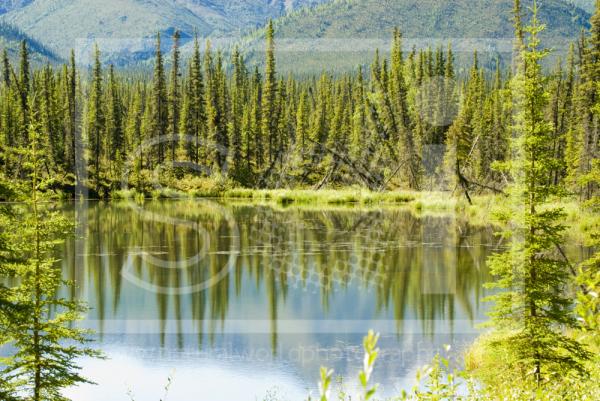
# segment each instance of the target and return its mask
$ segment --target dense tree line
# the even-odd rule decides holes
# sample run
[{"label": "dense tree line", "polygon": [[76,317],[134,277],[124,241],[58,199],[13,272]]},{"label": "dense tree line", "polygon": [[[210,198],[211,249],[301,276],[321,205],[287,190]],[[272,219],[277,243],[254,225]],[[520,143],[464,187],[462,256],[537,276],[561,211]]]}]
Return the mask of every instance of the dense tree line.
[{"label": "dense tree line", "polygon": [[[389,59],[377,54],[370,68],[360,68],[357,73],[340,76],[326,74],[306,79],[277,75],[274,32],[272,23],[267,30],[265,71],[250,68],[237,48],[227,60],[223,52],[211,49],[209,42],[203,52],[196,39],[190,60],[181,60],[179,34],[175,33],[170,60],[165,60],[158,36],[154,68],[151,80],[101,64],[99,48],[95,50],[95,61],[89,70],[78,69],[74,56],[62,67],[47,66],[32,71],[26,44],[21,47],[20,66],[13,66],[4,54],[0,90],[1,169],[8,177],[23,177],[22,161],[18,149],[29,142],[27,123],[35,117],[44,131],[45,172],[63,186],[77,182],[105,195],[120,187],[124,172],[130,172],[129,183],[144,192],[155,169],[172,178],[197,175],[227,178],[238,186],[255,187],[362,185],[372,189],[404,188],[417,190],[458,188],[465,193],[482,190],[501,191],[509,178],[494,166],[508,157],[515,108],[509,83],[515,71],[497,69],[494,73],[480,67],[476,53],[468,75],[457,76],[452,48],[403,51],[401,33],[396,29]],[[559,161],[548,172],[548,180],[567,184],[569,189],[587,199],[593,195],[597,185],[582,178],[589,174],[598,155],[599,139],[598,87],[600,80],[600,17],[597,12],[592,20],[592,29],[574,44],[567,58],[546,75],[549,99],[543,114],[552,124],[551,142]]]}]

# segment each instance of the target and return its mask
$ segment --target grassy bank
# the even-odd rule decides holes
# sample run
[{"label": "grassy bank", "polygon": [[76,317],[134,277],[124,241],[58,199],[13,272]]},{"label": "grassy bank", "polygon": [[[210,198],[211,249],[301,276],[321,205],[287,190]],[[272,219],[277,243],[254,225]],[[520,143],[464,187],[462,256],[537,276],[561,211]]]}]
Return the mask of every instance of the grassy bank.
[{"label": "grassy bank", "polygon": [[[472,195],[472,204],[469,204],[465,197],[458,193],[442,192],[392,191],[375,192],[360,188],[325,189],[321,190],[303,189],[278,189],[274,190],[238,188],[212,188],[201,190],[183,190],[164,189],[153,192],[151,198],[132,191],[115,191],[111,200],[134,199],[141,201],[148,199],[214,199],[226,202],[261,205],[284,208],[327,209],[385,208],[404,208],[417,214],[430,215],[454,215],[475,225],[502,225],[501,217],[510,215],[509,199],[501,195]],[[553,202],[549,205],[562,207],[565,212],[564,224],[567,228],[568,239],[578,244],[584,244],[591,233],[600,226],[600,216],[586,209],[577,200],[568,198]]]},{"label": "grassy bank", "polygon": [[[239,201],[250,203],[271,204],[283,206],[290,206],[313,205],[317,206],[332,205],[342,205],[362,207],[390,205],[410,207],[418,211],[423,210],[443,213],[473,211],[480,209],[487,210],[499,201],[498,197],[485,195],[473,197],[473,204],[469,205],[465,198],[458,195],[447,192],[386,191],[376,192],[360,188],[325,189],[321,190],[303,189],[270,189],[226,188],[214,188],[203,190],[184,190],[162,189],[153,192],[150,197],[154,199],[166,199],[207,198],[224,200]],[[145,198],[141,195],[130,189],[129,191],[115,191],[112,196],[113,200],[124,199]]]}]

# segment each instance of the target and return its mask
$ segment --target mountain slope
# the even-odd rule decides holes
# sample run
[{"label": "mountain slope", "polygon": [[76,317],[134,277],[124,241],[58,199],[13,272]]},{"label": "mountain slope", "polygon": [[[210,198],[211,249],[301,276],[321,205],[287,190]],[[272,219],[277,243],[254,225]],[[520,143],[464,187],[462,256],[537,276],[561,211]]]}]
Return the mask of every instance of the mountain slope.
[{"label": "mountain slope", "polygon": [[19,56],[21,43],[24,39],[28,46],[31,58],[34,63],[38,63],[55,62],[60,61],[59,57],[36,40],[31,38],[15,27],[0,21],[0,50],[7,50],[9,57],[12,61],[16,61]]},{"label": "mountain slope", "polygon": [[313,6],[329,0],[171,0],[179,6],[184,7],[199,16],[204,16],[212,12],[216,12],[225,17],[234,30],[245,30],[263,25],[270,18],[275,18],[302,7]]},{"label": "mountain slope", "polygon": [[4,14],[11,11],[20,9],[31,3],[34,0],[1,0],[0,3],[0,15]]},{"label": "mountain slope", "polygon": [[[513,0],[338,0],[312,9],[304,9],[277,20],[275,26],[276,37],[280,44],[278,58],[283,69],[316,71],[333,66],[338,70],[345,70],[370,61],[376,46],[386,50],[388,45],[383,40],[388,40],[395,25],[401,29],[409,46],[423,47],[430,43],[442,44],[452,40],[455,51],[471,54],[478,46],[480,52],[502,52],[511,50]],[[543,35],[546,44],[561,50],[571,41],[576,38],[589,19],[588,13],[562,0],[545,0],[541,7],[540,18],[548,26]],[[249,40],[248,49],[261,49],[264,31],[258,31]]]},{"label": "mountain slope", "polygon": [[592,14],[595,8],[595,1],[597,0],[567,0],[576,6]]},{"label": "mountain slope", "polygon": [[297,7],[321,3],[325,0],[101,0],[11,0],[14,4],[2,18],[30,35],[43,41],[56,52],[65,57],[73,46],[84,53],[88,53],[93,42],[98,41],[102,50],[114,53],[114,58],[125,63],[131,60],[142,59],[152,54],[153,42],[144,39],[153,38],[157,31],[165,33],[169,36],[176,29],[182,31],[184,37],[191,37],[196,33],[201,36],[223,36],[238,35],[263,25],[268,18],[280,16]]},{"label": "mountain slope", "polygon": [[41,38],[55,51],[64,56],[83,39],[121,39],[127,40],[143,38],[159,31],[170,31],[174,26],[186,32],[197,32],[201,35],[206,35],[213,31],[213,24],[218,24],[222,27],[227,27],[227,21],[217,15],[211,16],[212,23],[169,1],[157,0],[35,0],[32,4],[7,14],[2,18],[35,38]]}]

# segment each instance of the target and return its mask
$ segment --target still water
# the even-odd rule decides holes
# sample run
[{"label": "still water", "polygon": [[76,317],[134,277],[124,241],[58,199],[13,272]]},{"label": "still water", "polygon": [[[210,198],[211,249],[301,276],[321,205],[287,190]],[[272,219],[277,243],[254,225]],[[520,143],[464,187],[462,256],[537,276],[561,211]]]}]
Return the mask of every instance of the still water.
[{"label": "still water", "polygon": [[67,211],[77,222],[77,235],[63,246],[61,260],[65,278],[75,282],[63,295],[85,300],[91,309],[82,324],[96,331],[95,345],[106,353],[107,360],[81,360],[85,374],[97,383],[70,389],[66,395],[78,401],[163,400],[164,388],[170,382],[167,400],[180,401],[214,400],[301,400],[318,395],[317,385],[320,365],[335,369],[336,387],[353,394],[362,362],[361,339],[371,327],[381,333],[380,354],[372,379],[380,384],[380,396],[392,396],[412,386],[415,372],[448,343],[456,353],[478,335],[477,324],[485,320],[484,283],[491,280],[484,260],[501,245],[490,227],[474,227],[452,215],[419,217],[400,209],[286,209],[202,200],[198,201],[153,201],[140,205],[91,203],[73,206]]}]

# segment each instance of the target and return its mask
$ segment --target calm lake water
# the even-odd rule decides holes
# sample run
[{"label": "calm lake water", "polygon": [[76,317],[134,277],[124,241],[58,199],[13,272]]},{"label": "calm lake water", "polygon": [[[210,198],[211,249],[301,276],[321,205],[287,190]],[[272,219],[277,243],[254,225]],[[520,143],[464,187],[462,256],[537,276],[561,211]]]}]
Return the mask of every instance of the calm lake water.
[{"label": "calm lake water", "polygon": [[77,236],[65,244],[61,260],[65,277],[77,283],[63,294],[87,301],[91,309],[82,324],[97,331],[95,346],[106,352],[107,360],[83,360],[84,373],[99,384],[70,389],[66,395],[76,400],[97,401],[130,400],[129,392],[136,401],[159,401],[170,378],[168,401],[222,400],[235,401],[272,399],[299,400],[318,395],[319,366],[326,365],[344,378],[340,385],[352,394],[363,358],[361,340],[370,327],[381,333],[381,352],[372,380],[381,383],[381,395],[393,395],[413,385],[415,371],[448,343],[457,352],[477,336],[476,325],[485,319],[484,283],[491,280],[484,261],[500,244],[489,227],[473,227],[453,216],[420,218],[403,209],[284,209],[202,200],[198,201],[153,201],[143,205],[89,203],[70,207],[67,212],[78,222]]}]

